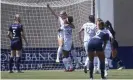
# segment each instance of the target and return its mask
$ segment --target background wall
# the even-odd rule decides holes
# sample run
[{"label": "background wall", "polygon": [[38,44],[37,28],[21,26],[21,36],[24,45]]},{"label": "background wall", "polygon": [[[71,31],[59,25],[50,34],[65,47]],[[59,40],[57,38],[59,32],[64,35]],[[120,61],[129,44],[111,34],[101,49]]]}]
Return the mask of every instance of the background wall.
[{"label": "background wall", "polygon": [[104,21],[109,20],[112,24],[116,32],[116,38],[118,41],[120,46],[133,46],[133,0],[96,0],[96,11],[97,17],[99,17],[103,19]]},{"label": "background wall", "polygon": [[133,0],[114,0],[114,24],[115,28],[114,26],[116,33],[116,38],[119,42],[120,46],[133,46]]}]

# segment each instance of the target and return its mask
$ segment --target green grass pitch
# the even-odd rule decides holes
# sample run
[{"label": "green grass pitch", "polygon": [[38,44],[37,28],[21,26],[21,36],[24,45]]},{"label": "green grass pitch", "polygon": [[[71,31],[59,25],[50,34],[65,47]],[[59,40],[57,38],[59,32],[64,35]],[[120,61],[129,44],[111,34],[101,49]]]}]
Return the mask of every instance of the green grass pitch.
[{"label": "green grass pitch", "polygon": [[[16,72],[12,73],[8,73],[7,71],[2,71],[1,74],[1,78],[4,79],[89,79],[89,73],[86,74],[81,70],[76,71],[72,72],[65,72],[62,70],[26,70],[28,71],[24,71],[24,73],[14,73]],[[119,70],[121,71],[115,70],[109,70],[108,75],[108,79],[131,79],[133,80],[133,69],[126,69],[122,70]],[[96,79],[100,79],[100,74],[94,74],[94,78]]]}]

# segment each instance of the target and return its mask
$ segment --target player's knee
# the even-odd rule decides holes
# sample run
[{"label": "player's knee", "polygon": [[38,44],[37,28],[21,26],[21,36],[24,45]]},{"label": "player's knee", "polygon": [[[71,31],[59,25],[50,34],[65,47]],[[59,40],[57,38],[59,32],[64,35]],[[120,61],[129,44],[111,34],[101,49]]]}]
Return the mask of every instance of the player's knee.
[{"label": "player's knee", "polygon": [[22,51],[18,50],[16,52],[16,57],[20,57],[21,56],[21,52]]},{"label": "player's knee", "polygon": [[15,55],[15,50],[12,50],[11,53],[10,57],[14,57]]}]

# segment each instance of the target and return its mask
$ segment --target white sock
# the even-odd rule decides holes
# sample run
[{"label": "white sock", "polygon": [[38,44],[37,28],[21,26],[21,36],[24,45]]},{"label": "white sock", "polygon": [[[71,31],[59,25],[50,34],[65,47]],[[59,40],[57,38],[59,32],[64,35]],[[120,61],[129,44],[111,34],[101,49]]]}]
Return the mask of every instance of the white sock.
[{"label": "white sock", "polygon": [[57,55],[56,59],[58,59],[58,61],[62,52],[62,46],[59,46],[58,48]]},{"label": "white sock", "polygon": [[68,64],[70,69],[73,69],[73,65],[72,62],[71,57],[66,58],[68,59]]},{"label": "white sock", "polygon": [[97,70],[100,70],[100,61],[98,57],[97,58]]},{"label": "white sock", "polygon": [[108,61],[108,60],[109,59],[105,58],[105,70],[108,70],[109,68],[108,64],[109,66]]},{"label": "white sock", "polygon": [[97,69],[95,70],[100,70],[100,61],[98,57],[94,57],[94,70]]},{"label": "white sock", "polygon": [[68,59],[67,58],[63,58],[63,63],[65,67],[66,70],[69,70],[68,61]]},{"label": "white sock", "polygon": [[85,61],[85,65],[83,66],[89,66],[89,57],[87,56]]},{"label": "white sock", "polygon": [[110,59],[108,59],[108,63],[110,68],[112,68],[113,67],[112,62],[112,60]]},{"label": "white sock", "polygon": [[94,73],[97,69],[97,57],[94,57],[94,62],[93,60],[94,64]]},{"label": "white sock", "polygon": [[77,57],[77,54],[75,50],[73,50],[72,49],[71,54],[74,60],[76,65],[78,64],[79,66],[80,62]]}]

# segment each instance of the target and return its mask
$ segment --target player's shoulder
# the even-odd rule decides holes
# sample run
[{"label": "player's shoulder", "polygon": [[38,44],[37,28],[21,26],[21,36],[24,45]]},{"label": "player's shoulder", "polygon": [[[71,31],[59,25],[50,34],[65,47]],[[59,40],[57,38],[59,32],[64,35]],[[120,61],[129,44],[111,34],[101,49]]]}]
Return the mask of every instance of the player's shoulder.
[{"label": "player's shoulder", "polygon": [[84,26],[95,26],[95,24],[93,23],[87,22],[82,25]]}]

